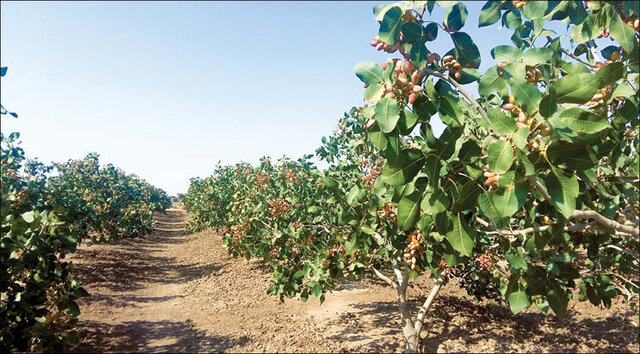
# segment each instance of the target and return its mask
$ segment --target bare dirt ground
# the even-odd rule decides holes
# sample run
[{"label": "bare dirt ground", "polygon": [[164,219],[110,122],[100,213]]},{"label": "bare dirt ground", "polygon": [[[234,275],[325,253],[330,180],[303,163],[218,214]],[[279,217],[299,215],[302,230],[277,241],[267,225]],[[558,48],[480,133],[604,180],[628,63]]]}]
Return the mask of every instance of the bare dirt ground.
[{"label": "bare dirt ground", "polygon": [[[127,239],[111,244],[84,244],[72,258],[79,274],[91,296],[82,300],[79,327],[83,342],[75,351],[84,352],[340,352],[396,352],[402,350],[402,339],[393,289],[374,280],[357,283],[346,282],[327,296],[322,305],[314,298],[305,303],[295,299],[283,303],[265,293],[270,277],[269,269],[257,262],[230,258],[217,235],[209,231],[187,235],[183,230],[186,216],[182,210],[173,210],[157,217],[161,222],[154,233],[143,238]],[[453,282],[441,290],[423,332],[422,350],[428,352],[639,352],[637,337],[638,328],[632,325],[633,315],[622,302],[615,302],[611,309],[597,308],[587,303],[571,302],[569,316],[560,322],[553,316],[544,316],[532,310],[514,317],[507,308],[488,302],[476,302]],[[413,284],[409,294],[412,298],[424,301],[431,287],[430,279],[423,279]]]}]

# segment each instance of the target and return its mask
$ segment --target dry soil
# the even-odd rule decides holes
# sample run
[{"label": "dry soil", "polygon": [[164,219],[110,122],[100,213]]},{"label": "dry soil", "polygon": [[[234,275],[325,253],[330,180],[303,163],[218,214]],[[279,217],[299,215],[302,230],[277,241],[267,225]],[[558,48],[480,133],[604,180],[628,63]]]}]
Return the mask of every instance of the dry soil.
[{"label": "dry soil", "polygon": [[[270,277],[269,268],[255,261],[230,258],[218,235],[210,231],[188,234],[184,231],[186,216],[183,210],[174,209],[156,217],[160,222],[155,232],[142,238],[126,239],[110,244],[83,244],[72,258],[80,277],[91,296],[82,300],[79,327],[83,343],[74,351],[89,352],[319,352],[397,352],[402,350],[402,338],[393,290],[383,283],[372,280],[355,283],[345,281],[327,296],[322,306],[314,297],[304,304],[296,298],[280,303],[278,299],[265,293]],[[617,300],[611,309],[593,307],[587,303],[571,302],[568,316],[562,320],[538,314],[534,310],[515,316],[506,308],[490,302],[477,302],[452,282],[442,289],[428,317],[421,345],[425,352],[638,352],[638,328],[631,323],[636,320],[623,302]],[[411,298],[424,301],[431,287],[430,279],[420,279],[410,287]]]}]

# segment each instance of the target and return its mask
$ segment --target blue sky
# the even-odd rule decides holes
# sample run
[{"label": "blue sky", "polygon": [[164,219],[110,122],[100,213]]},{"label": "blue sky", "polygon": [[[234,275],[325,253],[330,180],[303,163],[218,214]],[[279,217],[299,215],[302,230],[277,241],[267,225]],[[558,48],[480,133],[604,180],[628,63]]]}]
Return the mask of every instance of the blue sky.
[{"label": "blue sky", "polygon": [[[357,61],[382,61],[387,57],[368,45],[379,27],[372,14],[372,6],[384,2],[1,2],[1,64],[10,68],[1,82],[2,105],[20,115],[19,119],[2,118],[2,132],[20,131],[26,153],[47,163],[81,157],[92,151],[99,152],[102,163],[112,163],[173,194],[187,190],[190,177],[209,175],[217,161],[227,164],[243,161],[256,163],[261,156],[279,157],[286,155],[295,158],[315,151],[324,136],[331,133],[339,117],[353,106],[362,104],[362,85],[352,72]],[[481,72],[494,63],[489,54],[493,46],[510,43],[511,30],[492,27],[477,29],[477,21],[482,2],[465,2],[470,12],[465,29],[475,39],[483,58]],[[429,49],[441,54],[453,47],[449,38],[441,35]],[[444,10],[436,9],[434,20],[442,21]]]}]

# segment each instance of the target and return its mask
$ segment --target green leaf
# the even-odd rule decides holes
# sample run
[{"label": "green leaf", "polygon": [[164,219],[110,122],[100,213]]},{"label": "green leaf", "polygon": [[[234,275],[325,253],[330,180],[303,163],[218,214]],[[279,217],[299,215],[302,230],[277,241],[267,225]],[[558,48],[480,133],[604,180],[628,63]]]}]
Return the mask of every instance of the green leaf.
[{"label": "green leaf", "polygon": [[490,191],[484,191],[478,198],[479,207],[486,216],[490,219],[494,220],[499,219],[500,215],[494,202]]},{"label": "green leaf", "polygon": [[419,116],[415,113],[405,109],[400,114],[400,118],[398,122],[398,126],[401,134],[409,134],[413,129],[417,123]]},{"label": "green leaf", "polygon": [[469,35],[463,32],[458,32],[450,34],[454,44],[454,51],[456,60],[460,62],[463,67],[468,68],[473,68],[478,69],[480,65],[481,61],[480,53],[478,48],[473,41]]},{"label": "green leaf", "polygon": [[357,198],[360,190],[359,189],[357,185],[354,185],[351,189],[346,195],[346,200],[349,205],[354,205],[355,203],[353,202],[357,202]]},{"label": "green leaf", "polygon": [[464,69],[460,70],[461,76],[459,80],[457,80],[461,85],[465,85],[474,82],[479,81],[479,80],[482,76],[482,75],[478,70],[470,68],[462,68]]},{"label": "green leaf", "polygon": [[22,219],[27,223],[32,223],[34,220],[34,211],[28,211],[30,212],[26,212],[22,214],[21,215]]},{"label": "green leaf", "polygon": [[450,125],[451,126],[447,126],[437,141],[437,153],[442,160],[447,160],[452,156],[455,151],[457,141],[463,133],[463,127],[458,127]]},{"label": "green leaf", "polygon": [[65,308],[65,312],[69,315],[73,317],[76,317],[80,315],[80,310],[77,304],[74,301],[70,301],[67,303],[67,307]]},{"label": "green leaf", "polygon": [[368,101],[374,104],[378,103],[381,99],[385,91],[385,87],[382,84],[378,83],[373,83],[365,90],[364,94],[364,98]]},{"label": "green leaf", "polygon": [[462,112],[460,108],[460,104],[451,97],[450,96],[446,96],[441,98],[440,102],[439,113],[442,122],[448,125],[460,126],[461,124],[459,117],[463,116]]},{"label": "green leaf", "polygon": [[554,132],[570,139],[571,140],[578,137],[582,134],[594,134],[611,127],[608,121],[597,116],[589,111],[586,111],[576,107],[573,107],[554,114],[548,121]]},{"label": "green leaf", "polygon": [[510,143],[500,140],[496,140],[493,144],[489,145],[488,150],[488,164],[491,171],[500,174],[507,172],[513,163],[513,149]]},{"label": "green leaf", "polygon": [[609,23],[610,36],[614,39],[619,42],[621,46],[626,53],[635,53],[637,56],[637,42],[635,36],[635,30],[633,29],[624,22],[617,13],[614,12],[611,16]]},{"label": "green leaf", "polygon": [[455,213],[472,208],[476,203],[478,195],[483,191],[482,189],[475,180],[468,180],[462,187],[455,197],[455,199],[451,207],[451,212]]},{"label": "green leaf", "polygon": [[398,211],[397,216],[398,226],[400,229],[405,231],[411,229],[419,219],[420,215],[419,216],[421,198],[421,194],[419,191],[415,191],[408,195],[401,198],[398,204]]},{"label": "green leaf", "polygon": [[520,284],[517,291],[514,291],[509,294],[508,299],[509,304],[511,310],[513,314],[517,314],[529,307],[531,303],[527,294],[524,288]]},{"label": "green leaf", "polygon": [[519,11],[507,11],[503,17],[503,24],[506,28],[511,29],[515,29],[519,27],[522,23],[522,18]]},{"label": "green leaf", "polygon": [[384,15],[383,19],[380,25],[378,36],[379,36],[380,40],[386,43],[391,47],[395,45],[397,39],[402,26],[402,15],[403,11],[398,6],[394,6],[388,10]]},{"label": "green leaf", "polygon": [[525,128],[520,128],[513,134],[512,139],[512,140],[518,149],[524,150],[526,146],[528,139],[527,141],[528,136],[530,133],[529,129]]},{"label": "green leaf", "polygon": [[556,210],[567,219],[571,216],[576,206],[576,202],[579,192],[579,186],[578,182],[575,178],[567,177],[561,174],[559,170],[554,169],[549,174],[545,180],[546,187],[548,192],[551,197],[552,203]]},{"label": "green leaf", "polygon": [[551,87],[555,92],[556,100],[559,103],[575,103],[582,104],[590,100],[594,95],[599,87],[599,81],[596,75],[588,74],[570,74],[565,76],[553,83]]},{"label": "green leaf", "polygon": [[625,74],[625,65],[621,62],[613,62],[598,69],[598,71],[595,76],[599,83],[599,88],[610,85],[619,80],[623,78]]},{"label": "green leaf", "polygon": [[582,143],[572,143],[558,140],[551,143],[547,149],[547,155],[551,163],[558,167],[576,170],[583,170],[588,169],[596,165],[598,161],[598,159],[592,149],[587,149],[586,144]]},{"label": "green leaf", "polygon": [[376,64],[372,62],[360,62],[356,64],[355,69],[356,76],[363,82],[366,84],[371,85],[382,82],[383,78],[383,73],[381,68]]},{"label": "green leaf", "polygon": [[572,27],[570,33],[573,40],[577,43],[584,43],[596,38],[601,34],[603,30],[602,26],[595,24],[593,15],[589,15],[582,23]]},{"label": "green leaf", "polygon": [[634,91],[628,84],[622,83],[615,88],[611,95],[612,98],[621,97],[632,97],[636,95],[638,91]]},{"label": "green leaf", "polygon": [[553,53],[552,49],[548,48],[532,48],[534,49],[527,50],[524,54],[522,59],[524,64],[530,66],[534,66],[551,61]]},{"label": "green leaf", "polygon": [[562,71],[564,71],[565,75],[572,74],[591,74],[591,72],[588,67],[580,63],[572,63],[562,62],[561,65]]},{"label": "green leaf", "polygon": [[539,112],[541,116],[547,118],[554,114],[557,110],[558,105],[557,104],[554,90],[549,90],[549,92],[545,95],[542,98],[539,105]]},{"label": "green leaf", "polygon": [[419,24],[415,22],[407,22],[402,25],[402,32],[405,39],[412,42],[419,42],[424,41],[424,28]]},{"label": "green leaf", "polygon": [[449,207],[451,203],[445,192],[439,188],[435,189],[429,188],[422,198],[420,209],[428,215],[434,215],[441,212],[445,211]]},{"label": "green leaf", "polygon": [[514,269],[527,271],[528,267],[528,265],[525,259],[521,256],[517,254],[509,253],[505,253],[504,257]]},{"label": "green leaf", "polygon": [[535,173],[535,169],[533,165],[529,159],[527,154],[524,151],[520,150],[516,150],[517,160],[518,164],[524,168],[525,176],[531,176]]},{"label": "green leaf", "polygon": [[454,249],[463,255],[467,256],[471,256],[475,242],[475,236],[472,229],[469,227],[468,222],[462,220],[462,215],[458,213],[459,214],[452,215],[451,220],[453,224],[453,229],[449,232],[446,233],[446,238]]},{"label": "green leaf", "polygon": [[530,115],[534,115],[538,110],[542,95],[536,86],[527,82],[526,80],[518,77],[510,77],[509,82],[513,96],[516,98],[516,105],[521,107]]},{"label": "green leaf", "polygon": [[492,200],[497,215],[501,217],[509,217],[516,213],[523,205],[526,199],[527,193],[526,189],[520,184],[514,182],[515,174],[512,170],[500,178],[500,187],[495,191],[490,191],[489,195]]},{"label": "green leaf", "polygon": [[611,58],[614,52],[618,51],[619,53],[619,47],[617,46],[611,45],[601,50],[601,53],[604,58],[608,60],[611,60]]},{"label": "green leaf", "polygon": [[490,108],[486,111],[491,121],[493,127],[495,131],[499,134],[504,135],[508,135],[516,131],[516,124],[514,118],[510,117],[503,113],[500,109],[496,108]]},{"label": "green leaf", "polygon": [[375,111],[374,117],[376,121],[380,126],[382,131],[386,133],[389,133],[394,130],[397,124],[400,117],[400,109],[398,105],[396,100],[388,97],[381,99],[376,106]]},{"label": "green leaf", "polygon": [[495,23],[500,20],[501,16],[501,11],[502,3],[495,1],[487,1],[481,10],[479,17],[479,27],[488,26]]},{"label": "green leaf", "polygon": [[388,140],[384,133],[382,132],[381,132],[380,128],[377,123],[367,132],[369,138],[373,143],[376,147],[377,149],[381,151],[386,149],[388,144]]},{"label": "green leaf", "polygon": [[358,247],[357,238],[355,235],[345,242],[345,250],[346,254],[351,255],[356,251]]},{"label": "green leaf", "polygon": [[508,85],[506,79],[498,75],[497,67],[493,66],[486,71],[479,81],[478,92],[481,96],[487,96],[492,93],[496,93],[502,97],[506,97],[508,94]]},{"label": "green leaf", "polygon": [[407,149],[400,153],[397,160],[392,162],[388,160],[385,165],[381,174],[381,176],[385,182],[395,186],[402,185],[411,182],[421,169],[425,162],[425,156],[420,151]]},{"label": "green leaf", "polygon": [[424,28],[424,35],[426,36],[426,40],[428,41],[432,41],[436,39],[438,34],[438,25],[435,23],[428,23]]},{"label": "green leaf", "polygon": [[437,155],[433,154],[428,154],[425,158],[425,171],[428,177],[430,184],[435,187],[438,185],[440,177],[440,170],[442,166],[440,159]]},{"label": "green leaf", "polygon": [[445,14],[444,27],[450,32],[456,32],[460,30],[464,26],[468,13],[466,6],[462,2],[457,2],[456,4],[448,8]]},{"label": "green leaf", "polygon": [[544,17],[546,11],[548,6],[546,1],[529,1],[522,9],[523,15],[527,18],[531,20],[540,19]]},{"label": "green leaf", "polygon": [[550,284],[547,295],[549,305],[554,312],[559,318],[563,318],[566,313],[568,302],[568,296],[557,281],[551,281]]},{"label": "green leaf", "polygon": [[515,47],[508,45],[501,45],[495,47],[491,50],[491,54],[493,58],[494,58],[496,62],[511,63],[515,63],[519,61],[523,54],[521,50]]}]

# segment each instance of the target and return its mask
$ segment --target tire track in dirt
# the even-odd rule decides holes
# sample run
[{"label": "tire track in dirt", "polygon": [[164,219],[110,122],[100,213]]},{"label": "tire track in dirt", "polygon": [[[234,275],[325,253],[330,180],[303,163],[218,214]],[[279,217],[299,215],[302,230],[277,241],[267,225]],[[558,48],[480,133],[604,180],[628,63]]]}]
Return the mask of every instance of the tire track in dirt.
[{"label": "tire track in dirt", "polygon": [[[141,238],[121,240],[112,244],[84,244],[72,258],[80,277],[91,296],[80,301],[81,314],[78,326],[83,342],[75,351],[90,352],[275,352],[381,352],[400,351],[402,338],[393,290],[384,284],[371,280],[355,283],[345,281],[327,296],[322,306],[315,297],[304,303],[295,299],[282,302],[264,292],[270,281],[270,270],[261,263],[230,258],[218,235],[210,231],[188,234],[183,229],[187,217],[182,210],[171,210],[156,216],[158,223],[156,232]],[[601,310],[584,303],[572,303],[573,311],[561,322],[550,316],[545,317],[531,310],[519,316],[512,316],[507,309],[489,302],[476,303],[454,284],[448,284],[436,301],[422,344],[425,351],[436,352],[463,351],[478,352],[501,351],[567,351],[590,352],[598,351],[637,352],[636,329],[628,321],[633,317],[619,301],[610,309]],[[411,284],[410,297],[424,300],[432,284],[427,278]]]}]

